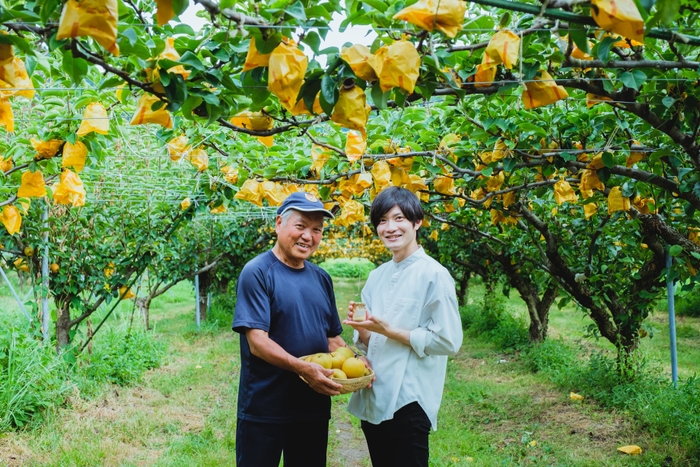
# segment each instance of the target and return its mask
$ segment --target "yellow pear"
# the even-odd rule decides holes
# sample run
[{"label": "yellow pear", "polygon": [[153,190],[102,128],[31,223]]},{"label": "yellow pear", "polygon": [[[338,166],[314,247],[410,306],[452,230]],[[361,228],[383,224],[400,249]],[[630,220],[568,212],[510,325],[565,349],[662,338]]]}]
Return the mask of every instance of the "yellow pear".
[{"label": "yellow pear", "polygon": [[358,378],[364,376],[366,367],[363,361],[354,357],[349,358],[343,363],[342,370],[349,378]]},{"label": "yellow pear", "polygon": [[333,369],[333,373],[331,376],[331,378],[336,379],[348,379],[347,375],[341,370],[336,368],[337,369]]},{"label": "yellow pear", "polygon": [[343,355],[345,355],[346,358],[350,358],[355,356],[355,354],[350,348],[346,347],[338,347],[334,352],[335,354],[339,353]]},{"label": "yellow pear", "polygon": [[310,362],[319,364],[321,366],[326,369],[332,369],[332,359],[330,354],[326,353],[318,353],[311,356]]},{"label": "yellow pear", "polygon": [[340,353],[336,351],[330,354],[332,361],[332,368],[335,369],[341,369],[343,364],[348,357],[346,356],[341,352]]}]

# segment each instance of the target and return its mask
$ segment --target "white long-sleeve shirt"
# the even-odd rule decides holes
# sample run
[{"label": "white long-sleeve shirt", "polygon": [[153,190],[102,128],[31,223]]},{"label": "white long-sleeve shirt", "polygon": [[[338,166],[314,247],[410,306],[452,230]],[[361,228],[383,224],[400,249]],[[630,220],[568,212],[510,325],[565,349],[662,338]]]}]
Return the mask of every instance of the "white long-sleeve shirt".
[{"label": "white long-sleeve shirt", "polygon": [[393,327],[410,331],[410,347],[380,334],[372,333],[367,347],[361,343],[357,330],[354,336],[355,344],[365,351],[377,377],[370,388],[362,389],[351,396],[348,409],[354,416],[374,424],[391,419],[397,410],[412,402],[417,401],[429,417],[433,430],[437,430],[437,416],[442,396],[448,356],[455,355],[461,346],[463,334],[457,302],[454,282],[447,269],[426,254],[422,247],[399,263],[392,261],[386,263],[371,272],[362,293],[362,299],[370,313],[387,321]]}]

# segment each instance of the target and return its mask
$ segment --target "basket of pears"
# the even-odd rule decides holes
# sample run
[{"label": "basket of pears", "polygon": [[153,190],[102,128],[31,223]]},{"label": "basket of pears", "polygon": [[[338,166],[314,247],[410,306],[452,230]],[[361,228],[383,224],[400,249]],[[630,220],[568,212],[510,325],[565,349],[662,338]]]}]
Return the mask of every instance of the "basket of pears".
[{"label": "basket of pears", "polygon": [[324,368],[333,370],[333,374],[330,377],[333,381],[342,385],[339,393],[344,394],[355,392],[368,386],[374,377],[374,373],[371,368],[367,367],[363,361],[355,356],[355,354],[349,347],[341,347],[330,353],[318,353],[311,355],[299,357],[301,359],[308,362],[316,363]]}]

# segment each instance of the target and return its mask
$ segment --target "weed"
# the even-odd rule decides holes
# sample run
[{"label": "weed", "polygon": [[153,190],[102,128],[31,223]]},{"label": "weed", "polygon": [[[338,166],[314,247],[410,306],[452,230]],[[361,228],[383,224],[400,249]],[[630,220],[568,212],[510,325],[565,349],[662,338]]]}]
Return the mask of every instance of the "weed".
[{"label": "weed", "polygon": [[346,278],[355,278],[366,279],[371,271],[375,268],[375,265],[367,259],[359,258],[346,259],[341,258],[339,259],[329,259],[319,264],[319,266],[325,270],[333,277]]}]

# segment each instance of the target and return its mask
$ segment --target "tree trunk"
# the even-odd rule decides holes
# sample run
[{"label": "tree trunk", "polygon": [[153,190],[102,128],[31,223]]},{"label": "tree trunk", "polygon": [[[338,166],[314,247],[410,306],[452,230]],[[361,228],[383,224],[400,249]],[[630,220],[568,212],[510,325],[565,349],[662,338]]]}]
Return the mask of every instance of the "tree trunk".
[{"label": "tree trunk", "polygon": [[56,340],[57,338],[56,347],[57,353],[70,344],[70,323],[71,319],[70,314],[70,306],[71,296],[57,296],[55,299],[55,303],[57,307],[56,332]]},{"label": "tree trunk", "polygon": [[460,306],[464,306],[468,304],[469,288],[470,272],[467,270],[463,270],[462,275],[458,282],[459,286],[458,295],[458,302]]},{"label": "tree trunk", "polygon": [[211,276],[209,271],[199,274],[199,305],[200,321],[205,321],[207,314],[207,292],[211,283]]},{"label": "tree trunk", "polygon": [[150,306],[153,296],[149,295],[145,297],[139,297],[135,299],[135,303],[136,307],[143,319],[146,330],[151,330],[150,323]]}]

